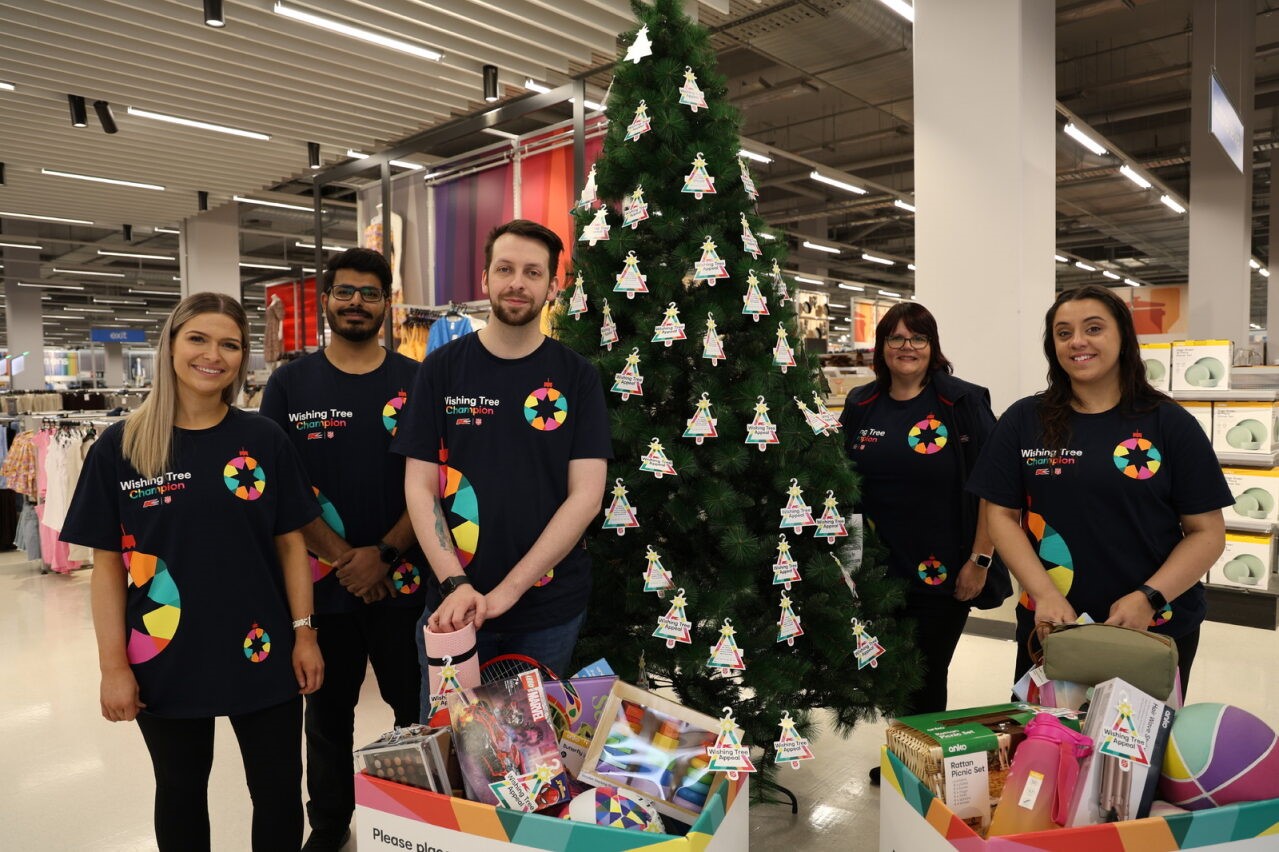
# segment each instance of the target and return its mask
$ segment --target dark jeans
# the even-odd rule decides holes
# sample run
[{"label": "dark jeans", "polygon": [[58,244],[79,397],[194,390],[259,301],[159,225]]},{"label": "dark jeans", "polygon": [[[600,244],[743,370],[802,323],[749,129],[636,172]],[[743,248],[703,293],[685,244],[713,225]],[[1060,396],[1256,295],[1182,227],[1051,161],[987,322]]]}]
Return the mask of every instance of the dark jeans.
[{"label": "dark jeans", "polygon": [[948,595],[930,595],[917,594],[908,596],[904,615],[915,622],[916,646],[923,654],[924,682],[908,699],[906,715],[939,712],[946,710],[948,697],[948,672],[953,655],[964,629],[970,610],[969,605]]},{"label": "dark jeans", "polygon": [[[300,790],[302,771],[301,756],[302,700],[298,698],[266,709],[229,718],[239,745],[253,807],[252,826],[252,849],[256,852],[286,852],[299,849],[302,840],[303,814]],[[202,852],[210,849],[210,827],[207,792],[214,751],[214,718],[178,719],[159,717],[143,713],[136,719],[151,756],[155,779],[154,826],[160,852]]]},{"label": "dark jeans", "polygon": [[355,711],[368,666],[371,662],[382,699],[392,708],[396,727],[413,724],[417,720],[419,671],[412,636],[420,610],[412,607],[363,607],[352,613],[314,615],[320,649],[325,662],[325,677],[321,689],[307,697],[305,716],[307,763],[308,816],[313,831],[330,830],[340,833],[348,827],[355,807],[352,759]]}]

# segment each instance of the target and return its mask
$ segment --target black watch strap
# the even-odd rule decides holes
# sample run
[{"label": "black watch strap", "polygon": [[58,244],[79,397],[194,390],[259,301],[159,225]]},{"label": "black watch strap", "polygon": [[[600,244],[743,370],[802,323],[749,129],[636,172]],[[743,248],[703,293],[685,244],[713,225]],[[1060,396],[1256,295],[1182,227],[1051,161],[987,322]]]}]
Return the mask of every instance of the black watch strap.
[{"label": "black watch strap", "polygon": [[1144,594],[1152,607],[1155,613],[1158,613],[1166,607],[1168,602],[1163,594],[1158,590],[1148,585],[1142,585],[1139,590]]},{"label": "black watch strap", "polygon": [[464,574],[449,577],[439,583],[441,593],[442,597],[446,597],[462,585],[472,585],[471,580]]},{"label": "black watch strap", "polygon": [[391,565],[397,562],[401,558],[401,553],[398,548],[383,541],[379,540],[377,547],[380,557],[386,564]]}]

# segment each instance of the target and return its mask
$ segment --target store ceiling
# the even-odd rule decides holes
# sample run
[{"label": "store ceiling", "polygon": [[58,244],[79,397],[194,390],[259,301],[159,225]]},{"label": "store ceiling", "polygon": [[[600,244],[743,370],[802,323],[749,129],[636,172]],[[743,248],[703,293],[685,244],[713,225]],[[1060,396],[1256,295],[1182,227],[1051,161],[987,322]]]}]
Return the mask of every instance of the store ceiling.
[{"label": "store ceiling", "polygon": [[[0,0],[0,79],[16,88],[0,91],[0,162],[6,163],[0,197],[1,241],[38,242],[43,283],[84,286],[84,290],[47,289],[46,332],[52,342],[84,340],[89,325],[120,317],[129,326],[174,304],[177,262],[101,256],[99,248],[177,256],[177,235],[156,232],[195,214],[200,190],[218,207],[236,194],[309,203],[307,141],[319,142],[324,166],[347,161],[347,150],[378,151],[416,133],[483,109],[481,66],[499,66],[504,101],[523,96],[525,77],[554,85],[584,74],[595,98],[606,88],[619,34],[632,25],[626,0],[379,0],[287,0],[286,5],[438,49],[445,55],[439,63],[380,48],[275,14],[275,0],[225,0],[225,28],[205,27],[200,0]],[[696,4],[702,22],[711,28],[733,99],[743,113],[743,136],[778,153],[772,165],[752,164],[766,220],[792,236],[792,266],[910,292],[913,277],[901,262],[893,267],[816,256],[796,244],[801,233],[898,259],[913,259],[913,216],[892,202],[914,190],[911,25],[876,0],[709,0]],[[1189,74],[1192,15],[1191,0],[1057,0],[1057,100],[1183,197],[1189,196]],[[1057,249],[1148,283],[1184,282],[1188,271],[1187,217],[1175,215],[1117,173],[1118,160],[1094,156],[1058,134]],[[1279,0],[1257,0],[1256,98],[1254,115],[1254,255],[1266,263],[1270,149],[1275,143],[1275,109],[1279,102]],[[310,261],[310,213],[241,203],[242,262],[298,267]],[[326,242],[355,240],[351,193],[360,181],[330,187]],[[267,133],[268,142],[213,133],[131,115],[130,107]],[[807,178],[815,164],[851,175],[880,189],[857,198]],[[142,312],[121,305],[117,316],[68,309],[99,306],[93,298],[138,298],[128,290],[148,290]],[[163,185],[163,191],[106,185],[42,174],[42,168]],[[424,165],[495,139],[483,136],[409,159]],[[262,280],[276,271],[244,267],[247,302],[256,307]],[[66,95],[83,95],[88,103],[88,127],[72,128]],[[96,100],[109,101],[119,133],[105,134],[91,105]],[[89,220],[92,226],[22,221],[4,212]],[[1058,265],[1061,287],[1101,274]],[[510,130],[561,120],[567,113],[548,109]],[[31,251],[0,248],[6,258],[31,258]],[[1264,299],[1254,299],[1254,321],[1264,323]],[[124,273],[124,279],[83,275],[87,271]]]}]

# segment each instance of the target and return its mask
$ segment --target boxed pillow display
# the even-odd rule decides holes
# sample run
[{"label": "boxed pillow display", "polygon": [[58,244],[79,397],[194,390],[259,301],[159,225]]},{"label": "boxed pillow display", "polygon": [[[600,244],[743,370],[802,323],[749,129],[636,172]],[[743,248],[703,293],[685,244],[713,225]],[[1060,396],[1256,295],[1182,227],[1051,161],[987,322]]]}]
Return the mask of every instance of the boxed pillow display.
[{"label": "boxed pillow display", "polygon": [[1146,371],[1146,377],[1151,386],[1160,391],[1169,391],[1171,387],[1171,353],[1172,343],[1142,343],[1140,347],[1140,352]]},{"label": "boxed pillow display", "polygon": [[1276,438],[1276,431],[1279,427],[1279,402],[1231,402],[1215,404],[1213,410],[1213,448],[1220,453],[1241,453],[1272,454],[1279,449],[1279,442]]},{"label": "boxed pillow display", "polygon": [[1198,421],[1205,434],[1211,442],[1213,435],[1213,403],[1202,401],[1179,401],[1180,405]]},{"label": "boxed pillow display", "polygon": [[1223,468],[1223,474],[1235,500],[1234,506],[1226,508],[1224,512],[1228,524],[1233,517],[1249,520],[1274,521],[1279,517],[1279,469]]},{"label": "boxed pillow display", "polygon": [[1227,532],[1224,551],[1209,571],[1208,582],[1215,585],[1259,591],[1269,591],[1274,577],[1273,548],[1274,538],[1269,535],[1250,535]]},{"label": "boxed pillow display", "polygon": [[1209,389],[1229,389],[1230,367],[1232,361],[1233,343],[1227,340],[1188,340],[1175,342],[1171,346],[1170,368],[1171,372],[1170,387],[1171,391],[1191,391]]}]

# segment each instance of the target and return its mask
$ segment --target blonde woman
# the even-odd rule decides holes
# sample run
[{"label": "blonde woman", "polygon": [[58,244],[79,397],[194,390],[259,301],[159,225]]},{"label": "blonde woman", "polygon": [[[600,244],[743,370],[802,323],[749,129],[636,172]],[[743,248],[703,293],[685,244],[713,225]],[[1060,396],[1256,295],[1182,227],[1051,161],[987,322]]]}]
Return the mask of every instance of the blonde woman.
[{"label": "blonde woman", "polygon": [[301,842],[301,697],[319,688],[324,667],[311,624],[312,584],[301,528],[321,514],[293,449],[276,423],[232,407],[247,372],[247,321],[241,305],[225,295],[200,292],[177,305],[160,332],[155,385],[147,401],[123,423],[110,426],[90,451],[63,529],[63,539],[94,548],[91,600],[101,668],[100,709],[108,721],[137,721],[151,756],[156,782],[154,821],[160,850],[208,850],[210,843],[207,785],[213,757],[214,717],[228,716],[239,743],[253,806],[252,849],[297,851]]}]

